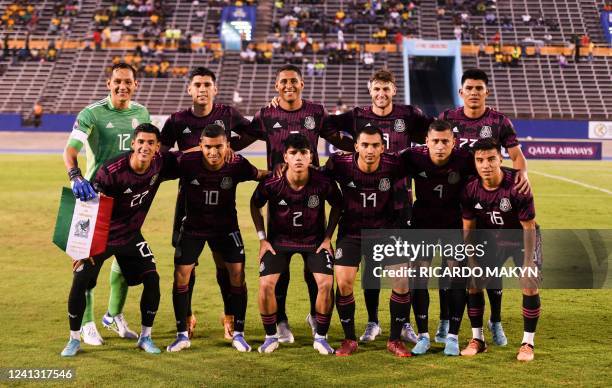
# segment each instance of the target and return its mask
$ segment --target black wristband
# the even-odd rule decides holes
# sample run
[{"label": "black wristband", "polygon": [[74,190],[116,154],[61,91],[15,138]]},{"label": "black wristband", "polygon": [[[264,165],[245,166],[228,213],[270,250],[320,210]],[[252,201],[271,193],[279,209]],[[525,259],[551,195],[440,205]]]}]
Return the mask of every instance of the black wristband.
[{"label": "black wristband", "polygon": [[68,172],[68,176],[70,181],[71,181],[78,177],[82,178],[82,174],[80,168],[76,167],[72,167]]}]

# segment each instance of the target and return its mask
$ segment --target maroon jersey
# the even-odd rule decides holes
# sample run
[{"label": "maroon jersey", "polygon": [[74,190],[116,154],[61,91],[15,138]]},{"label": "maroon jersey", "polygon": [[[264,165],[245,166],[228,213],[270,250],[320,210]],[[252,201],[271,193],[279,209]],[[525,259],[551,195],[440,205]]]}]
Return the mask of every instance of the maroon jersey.
[{"label": "maroon jersey", "polygon": [[313,154],[313,165],[319,166],[319,160],[317,150],[319,137],[328,138],[335,133],[327,124],[327,113],[322,105],[314,103],[304,100],[301,108],[295,111],[286,111],[279,107],[275,108],[271,107],[262,108],[255,116],[246,133],[251,136],[266,142],[267,150],[267,166],[268,170],[272,171],[274,166],[279,163],[284,163],[284,148],[283,141],[292,133],[302,133],[307,137],[311,145],[311,149]]},{"label": "maroon jersey", "polygon": [[500,185],[496,190],[490,191],[484,188],[479,178],[475,177],[469,180],[462,194],[462,215],[464,219],[476,219],[476,227],[479,229],[522,229],[520,221],[528,221],[535,218],[535,210],[533,196],[521,194],[516,190],[514,181],[518,171],[510,168],[502,167],[504,176]]},{"label": "maroon jersey", "polygon": [[406,175],[404,166],[399,156],[390,154],[382,154],[378,169],[370,173],[365,173],[359,170],[357,163],[358,153],[352,154],[333,154],[328,160],[325,166],[325,172],[335,179],[339,184],[344,197],[343,212],[339,227],[338,238],[346,237],[361,238],[361,229],[375,229],[392,227],[395,216],[393,204],[393,186],[398,179],[402,179]]},{"label": "maroon jersey", "polygon": [[194,115],[191,108],[174,113],[166,120],[161,133],[161,142],[164,146],[173,147],[176,142],[180,151],[198,146],[203,129],[210,124],[215,124],[219,125],[225,129],[228,140],[231,139],[231,133],[232,131],[240,135],[250,123],[247,119],[242,116],[235,108],[222,104],[214,104],[212,111],[207,115],[203,117],[199,117]]},{"label": "maroon jersey", "polygon": [[437,166],[432,162],[428,148],[424,145],[405,150],[400,154],[406,169],[415,181],[416,200],[413,206],[413,217],[412,224],[418,228],[461,228],[461,214],[460,201],[461,193],[468,178],[476,174],[472,153],[465,150],[454,149],[447,163],[442,166]]},{"label": "maroon jersey", "polygon": [[440,114],[440,118],[450,122],[454,128],[453,131],[458,140],[457,145],[459,148],[464,147],[471,147],[478,140],[482,138],[493,138],[506,149],[514,147],[519,145],[516,132],[512,123],[505,115],[491,108],[487,107],[484,114],[480,118],[472,119],[464,115],[463,107],[458,108],[447,110]]},{"label": "maroon jersey", "polygon": [[268,229],[268,239],[273,245],[293,249],[314,249],[324,240],[325,222],[324,202],[326,201],[333,207],[342,206],[342,195],[335,182],[320,171],[310,169],[309,181],[299,192],[291,188],[285,175],[278,177],[269,177],[259,184],[253,196],[256,206],[261,207],[268,203],[269,224]]},{"label": "maroon jersey", "polygon": [[159,153],[155,156],[148,170],[142,174],[138,174],[131,169],[129,162],[131,151],[106,162],[98,171],[94,180],[94,187],[100,192],[114,199],[108,242],[108,246],[119,246],[127,243],[140,231],[158,188],[162,181],[177,178],[177,155],[169,152]]},{"label": "maroon jersey", "polygon": [[236,188],[238,183],[256,179],[259,171],[246,159],[240,155],[236,154],[232,161],[228,162],[218,171],[210,171],[204,167],[204,158],[201,152],[185,153],[179,160],[179,166],[180,176],[183,183],[182,189],[185,196],[185,218],[182,225],[184,235],[192,237],[207,238],[234,232],[239,229],[236,208]]},{"label": "maroon jersey", "polygon": [[338,115],[333,115],[329,117],[330,126],[335,132],[340,131],[348,132],[354,137],[358,130],[367,126],[376,126],[383,132],[386,152],[398,152],[406,148],[410,147],[412,142],[419,143],[423,143],[429,126],[433,119],[424,114],[419,108],[409,105],[393,104],[393,109],[388,115],[384,116],[376,115],[372,110],[372,106],[362,107],[356,107],[351,111]]}]

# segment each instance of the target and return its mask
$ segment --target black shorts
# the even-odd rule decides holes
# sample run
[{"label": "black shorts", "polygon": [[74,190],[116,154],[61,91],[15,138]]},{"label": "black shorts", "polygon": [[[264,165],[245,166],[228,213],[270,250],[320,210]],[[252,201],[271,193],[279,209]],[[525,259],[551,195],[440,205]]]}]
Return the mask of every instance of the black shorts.
[{"label": "black shorts", "polygon": [[205,246],[206,242],[209,244],[211,251],[222,254],[221,255],[225,263],[245,263],[245,257],[243,241],[239,230],[234,232],[221,234],[217,236],[209,238],[201,238],[185,236],[181,236],[178,241],[175,251],[174,260],[175,265],[187,265],[198,264],[198,259]]},{"label": "black shorts", "polygon": [[305,267],[312,273],[318,273],[328,275],[333,275],[333,258],[331,254],[325,250],[323,250],[317,254],[312,250],[294,250],[273,246],[276,253],[275,255],[267,251],[260,261],[260,268],[259,266],[260,277],[275,274],[280,274],[288,271],[291,258],[294,254],[301,254],[305,263]]},{"label": "black shorts", "polygon": [[116,258],[122,273],[127,282],[128,286],[134,286],[142,283],[145,274],[151,272],[156,272],[156,267],[154,255],[151,250],[147,242],[139,232],[129,243],[121,246],[109,246],[105,252],[94,257],[97,265],[101,265],[104,260],[114,255]]},{"label": "black shorts", "polygon": [[355,267],[359,267],[361,262],[362,257],[361,246],[361,238],[343,237],[336,240],[336,247],[334,265]]}]

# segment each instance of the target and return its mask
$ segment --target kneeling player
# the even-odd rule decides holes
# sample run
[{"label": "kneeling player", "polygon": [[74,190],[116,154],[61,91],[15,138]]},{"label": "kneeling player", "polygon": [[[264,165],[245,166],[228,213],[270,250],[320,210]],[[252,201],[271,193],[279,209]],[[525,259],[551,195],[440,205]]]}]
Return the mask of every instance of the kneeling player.
[{"label": "kneeling player", "polygon": [[106,162],[98,172],[94,181],[94,187],[104,195],[114,198],[114,202],[106,253],[75,263],[74,267],[73,280],[68,303],[70,330],[70,340],[62,352],[61,356],[75,356],[80,348],[80,329],[86,302],[86,292],[94,288],[103,262],[108,258],[114,255],[129,286],[144,284],[140,303],[142,330],[138,340],[138,347],[149,353],[161,353],[151,340],[151,331],[160,300],[159,280],[154,257],[140,230],[159,186],[163,180],[175,178],[177,164],[175,155],[169,153],[159,154],[159,129],[150,124],[141,124],[135,130],[131,146],[132,150]]},{"label": "kneeling player", "polygon": [[[309,168],[313,156],[308,138],[301,134],[291,134],[285,141],[284,159],[287,164],[287,171],[279,177],[269,177],[257,187],[251,200],[251,213],[260,241],[259,257],[260,261],[260,278],[259,307],[266,335],[264,342],[258,349],[260,353],[271,353],[280,346],[277,331],[277,305],[275,290],[280,275],[289,269],[290,260],[293,254],[298,253],[302,255],[309,270],[313,273],[318,289],[316,301],[316,330],[313,346],[321,354],[334,354],[334,349],[326,342],[333,306],[333,251],[330,241],[340,216],[342,196],[335,182],[319,171]],[[263,217],[260,209],[268,202],[269,219],[268,236],[266,236]],[[326,200],[331,206],[330,218],[326,229],[324,206]]]},{"label": "kneeling player", "polygon": [[187,324],[190,297],[189,290],[192,271],[206,243],[208,243],[212,252],[222,257],[230,276],[230,293],[229,306],[234,317],[234,329],[232,337],[232,346],[242,352],[249,352],[251,348],[244,338],[244,324],[247,302],[247,292],[244,273],[245,254],[238,224],[235,201],[237,184],[244,181],[262,179],[268,172],[258,170],[240,155],[235,155],[232,160],[226,162],[229,145],[224,128],[215,124],[209,124],[204,128],[200,140],[201,151],[185,155],[179,162],[179,168],[185,204],[185,213],[175,251],[175,268],[173,294],[173,302],[177,327],[177,336],[175,341],[167,347],[167,351],[174,352],[190,347]]},{"label": "kneeling player", "polygon": [[[476,167],[479,176],[468,182],[462,196],[462,212],[464,232],[469,236],[469,231],[476,229],[522,230],[523,241],[508,241],[502,237],[497,239],[496,245],[504,248],[497,251],[497,256],[504,261],[512,255],[519,266],[530,268],[539,265],[540,257],[536,254],[537,236],[533,196],[529,193],[523,194],[517,191],[514,182],[519,171],[501,166],[502,160],[500,145],[490,139],[483,139],[476,142],[473,148]],[[537,323],[540,313],[540,298],[536,279],[523,277],[521,281],[523,296],[523,309],[524,335],[517,357],[521,361],[531,361],[534,357],[534,337]],[[482,288],[470,288],[468,298],[468,315],[472,325],[473,338],[465,349],[460,353],[464,356],[472,356],[485,351],[487,347],[484,341],[483,332],[484,296]],[[495,264],[503,265],[503,262]]]},{"label": "kneeling player", "polygon": [[[371,229],[392,228],[394,224],[393,195],[392,188],[395,182],[405,176],[403,165],[397,155],[384,154],[383,134],[379,128],[367,124],[356,132],[355,154],[331,155],[324,170],[339,183],[344,195],[343,214],[339,228],[335,266],[335,272],[338,289],[336,293],[336,305],[346,338],[336,353],[337,356],[348,356],[358,349],[355,332],[355,302],[353,294],[354,284],[361,260],[361,229]],[[408,357],[410,353],[400,339],[402,327],[409,320],[410,306],[410,295],[407,282],[404,286],[394,285],[390,299],[391,327],[389,339],[387,345],[388,350],[397,356]]]}]

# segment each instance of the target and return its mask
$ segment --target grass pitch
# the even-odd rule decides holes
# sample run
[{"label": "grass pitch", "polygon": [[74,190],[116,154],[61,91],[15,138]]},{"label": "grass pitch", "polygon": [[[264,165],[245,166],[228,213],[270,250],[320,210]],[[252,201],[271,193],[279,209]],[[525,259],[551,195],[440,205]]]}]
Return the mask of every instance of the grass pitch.
[{"label": "grass pitch", "polygon": [[[264,356],[257,353],[239,354],[223,339],[219,319],[222,307],[209,250],[205,250],[198,267],[193,307],[199,322],[191,349],[175,354],[148,355],[137,350],[133,341],[124,340],[101,328],[99,321],[107,308],[109,261],[102,270],[95,293],[95,317],[106,343],[102,348],[83,345],[81,353],[74,359],[63,359],[58,355],[68,339],[66,303],[71,281],[71,264],[68,257],[51,243],[61,186],[67,183],[60,155],[0,155],[0,269],[0,368],[75,368],[76,380],[54,384],[82,386],[215,386],[219,385],[280,386],[358,385],[429,386],[469,385],[528,386],[612,386],[612,329],[609,322],[612,317],[612,290],[542,290],[542,313],[536,337],[536,360],[529,364],[518,363],[514,358],[522,337],[521,296],[518,290],[505,291],[502,316],[509,343],[506,347],[490,346],[488,353],[470,359],[443,357],[441,344],[433,344],[430,354],[399,360],[385,351],[388,330],[388,290],[382,290],[380,316],[384,334],[372,344],[361,346],[358,353],[348,358],[324,357],[312,350],[310,332],[304,321],[308,308],[306,287],[303,281],[301,260],[293,260],[287,310],[296,339],[294,345],[283,345],[273,354]],[[531,173],[536,200],[537,220],[545,228],[612,228],[612,195]],[[161,280],[162,298],[153,333],[156,344],[162,349],[174,339],[175,331],[171,292],[172,286],[173,250],[169,244],[176,189],[175,181],[162,184],[142,231],[155,253]],[[256,184],[243,182],[238,189],[239,220],[246,247],[249,296],[246,333],[252,347],[260,346],[263,332],[257,308],[257,240],[248,212],[248,201]],[[612,191],[612,162],[572,162],[530,161],[530,169],[573,179]],[[125,314],[133,329],[138,330],[140,287],[130,289]],[[361,291],[356,287],[357,329],[360,335],[367,319]],[[438,306],[437,291],[431,290],[430,334],[436,329]],[[329,335],[332,346],[337,346],[343,334],[335,313]],[[469,320],[465,316],[460,335],[462,345],[470,337]],[[262,167],[264,158],[249,158]],[[14,386],[16,382],[3,380],[0,384]]]}]

